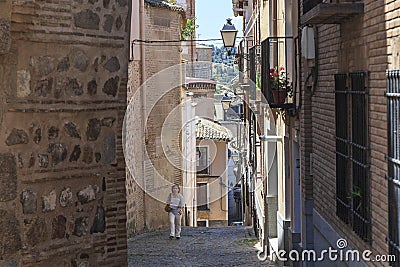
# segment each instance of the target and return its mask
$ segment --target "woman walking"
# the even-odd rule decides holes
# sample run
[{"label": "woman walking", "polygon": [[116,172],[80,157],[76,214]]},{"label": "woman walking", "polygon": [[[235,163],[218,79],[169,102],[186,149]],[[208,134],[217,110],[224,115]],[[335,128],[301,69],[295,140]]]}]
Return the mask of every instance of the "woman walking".
[{"label": "woman walking", "polygon": [[175,239],[180,239],[181,227],[181,221],[182,209],[184,205],[184,199],[182,195],[180,193],[180,189],[179,185],[175,184],[172,187],[172,193],[170,193],[167,199],[167,204],[171,204],[170,205],[172,209],[169,213],[170,233],[170,239],[177,238]]}]

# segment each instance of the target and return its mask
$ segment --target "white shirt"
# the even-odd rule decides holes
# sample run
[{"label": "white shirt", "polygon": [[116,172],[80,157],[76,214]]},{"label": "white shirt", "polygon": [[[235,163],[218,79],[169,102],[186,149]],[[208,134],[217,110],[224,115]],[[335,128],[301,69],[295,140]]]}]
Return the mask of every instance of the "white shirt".
[{"label": "white shirt", "polygon": [[174,193],[170,193],[167,199],[167,203],[171,204],[171,207],[175,209],[179,207],[183,207],[184,205],[184,200],[183,196],[179,193],[178,194],[175,198],[173,194]]}]

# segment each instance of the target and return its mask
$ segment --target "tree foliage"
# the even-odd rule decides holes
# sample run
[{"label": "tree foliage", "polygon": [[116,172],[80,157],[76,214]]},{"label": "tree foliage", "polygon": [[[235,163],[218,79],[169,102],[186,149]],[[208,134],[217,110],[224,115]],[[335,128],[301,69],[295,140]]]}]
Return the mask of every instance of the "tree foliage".
[{"label": "tree foliage", "polygon": [[187,19],[186,24],[187,25],[183,28],[182,29],[181,34],[182,40],[186,40],[190,38],[194,38],[196,37],[195,34],[196,30],[199,26],[200,25],[196,25],[196,17],[195,17],[191,19]]},{"label": "tree foliage", "polygon": [[217,88],[216,92],[221,93],[225,90],[231,91],[232,85],[232,81],[238,74],[238,67],[234,63],[234,56],[228,54],[227,50],[222,46],[220,47],[212,45],[213,51],[212,49],[213,72],[213,77],[217,84]]}]

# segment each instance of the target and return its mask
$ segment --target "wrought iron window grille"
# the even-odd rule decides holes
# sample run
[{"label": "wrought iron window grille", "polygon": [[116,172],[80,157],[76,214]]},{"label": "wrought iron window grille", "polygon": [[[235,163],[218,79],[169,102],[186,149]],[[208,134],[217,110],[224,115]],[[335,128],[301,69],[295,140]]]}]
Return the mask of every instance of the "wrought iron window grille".
[{"label": "wrought iron window grille", "polygon": [[388,180],[388,200],[389,206],[388,223],[389,221],[388,230],[389,234],[387,238],[389,249],[389,255],[395,255],[397,262],[390,262],[390,266],[400,267],[400,224],[399,226],[400,218],[399,210],[400,206],[400,70],[386,70],[387,88],[385,95],[387,99],[388,145],[387,163],[388,165],[388,173],[386,177]]},{"label": "wrought iron window grille", "polygon": [[352,227],[352,230],[366,242],[371,242],[371,223],[370,192],[371,192],[369,175],[370,159],[368,124],[368,72],[354,72],[347,74],[335,74],[335,81],[336,152],[336,213],[339,218]]}]

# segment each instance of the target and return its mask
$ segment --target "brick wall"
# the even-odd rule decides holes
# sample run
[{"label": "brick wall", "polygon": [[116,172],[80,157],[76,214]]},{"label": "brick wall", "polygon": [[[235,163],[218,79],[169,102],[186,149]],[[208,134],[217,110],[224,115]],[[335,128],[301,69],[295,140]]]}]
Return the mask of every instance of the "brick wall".
[{"label": "brick wall", "polygon": [[125,162],[123,157],[121,140],[122,124],[126,106],[128,42],[129,2],[124,0],[108,1],[7,1],[0,1],[1,18],[0,23],[0,81],[1,115],[0,124],[0,196],[0,225],[2,230],[0,248],[2,252],[0,266],[78,266],[82,264],[114,266],[126,266]]},{"label": "brick wall", "polygon": [[[179,83],[181,70],[179,66],[168,73],[167,78],[159,80],[154,79],[153,75],[166,75],[158,73],[172,66],[180,64],[181,60],[180,43],[157,43],[145,45],[145,59],[144,63],[145,71],[144,79],[147,84],[142,96],[137,90],[141,82],[137,74],[141,69],[142,62],[133,60],[130,64],[130,72],[132,76],[129,99],[134,98],[134,121],[129,122],[134,129],[131,139],[137,159],[135,172],[131,172],[128,176],[127,183],[128,194],[127,199],[128,234],[130,234],[167,227],[168,223],[167,213],[163,211],[164,203],[170,191],[170,184],[166,181],[182,184],[182,174],[180,168],[181,161],[180,154],[180,139],[178,134],[174,136],[171,143],[163,147],[162,129],[169,128],[173,132],[179,132],[181,125],[180,97],[181,91],[181,86],[174,86],[167,90],[165,86],[170,82]],[[166,7],[157,7],[146,3],[145,8],[145,40],[180,40],[180,30],[183,12]],[[165,120],[172,114],[173,120]],[[145,100],[142,104],[141,97]],[[144,116],[146,121],[141,121]]]},{"label": "brick wall", "polygon": [[[312,97],[312,121],[314,162],[313,163],[315,207],[340,235],[347,238],[352,247],[360,250],[369,249],[375,254],[388,254],[388,247],[385,241],[387,235],[388,221],[387,182],[384,177],[387,172],[387,164],[385,158],[387,151],[386,108],[386,99],[384,95],[386,88],[385,70],[397,64],[397,58],[394,54],[396,37],[400,31],[400,21],[395,12],[399,7],[399,3],[395,1],[364,1],[364,15],[351,20],[340,25],[327,25],[318,27],[319,46],[319,58],[318,85]],[[370,146],[371,166],[370,170],[371,188],[372,246],[363,241],[331,211],[336,210],[335,195],[335,123],[333,119],[335,115],[334,98],[334,73],[348,72],[362,70],[369,71],[369,126]],[[303,133],[302,141],[306,138]]]}]

